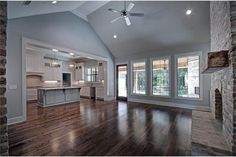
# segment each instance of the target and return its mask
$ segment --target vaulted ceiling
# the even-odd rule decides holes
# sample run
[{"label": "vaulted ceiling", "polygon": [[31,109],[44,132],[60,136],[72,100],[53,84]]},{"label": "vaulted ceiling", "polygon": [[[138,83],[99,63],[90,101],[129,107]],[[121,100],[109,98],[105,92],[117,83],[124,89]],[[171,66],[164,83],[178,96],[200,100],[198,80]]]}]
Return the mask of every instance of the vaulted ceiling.
[{"label": "vaulted ceiling", "polygon": [[[109,8],[113,8],[118,10],[122,10],[124,5],[122,1],[65,1],[60,1],[55,5],[48,1],[40,2],[34,1],[28,6],[23,6],[21,2],[9,2],[8,19],[35,15],[69,11],[86,20],[89,22],[101,39],[115,57],[123,57],[127,55],[133,55],[150,51],[156,51],[189,45],[207,43],[210,39],[210,27],[209,2],[194,1],[196,2],[188,1],[183,1],[179,2],[175,1],[132,1],[135,5],[131,12],[141,12],[146,15],[143,17],[130,17],[131,25],[127,26],[123,18],[113,23],[110,21],[119,16],[120,15],[108,11]],[[186,10],[191,9],[193,13],[190,15],[186,15]],[[113,39],[113,35],[117,35],[117,39]]]},{"label": "vaulted ceiling", "polygon": [[79,16],[85,20],[87,20],[87,15],[93,12],[104,5],[110,1],[59,1],[55,4],[52,3],[52,1],[33,1],[28,5],[23,5],[23,1],[9,1],[8,4],[9,9],[8,10],[8,17],[9,19],[23,17],[36,15],[52,13],[70,11],[75,14]]},{"label": "vaulted ceiling", "polygon": [[[88,15],[88,20],[102,40],[108,47],[115,57],[120,57],[129,55],[133,55],[150,51],[168,49],[176,47],[209,42],[210,38],[210,19],[209,2],[199,2],[184,1],[180,2],[174,1],[132,1],[135,5],[131,12],[141,12],[146,15],[143,17],[130,17],[131,25],[127,26],[124,20],[120,20],[113,23],[109,22],[113,19],[119,16],[119,14],[108,12],[108,8],[113,8],[119,10],[123,9],[123,2],[119,1],[113,1],[108,3],[94,12]],[[193,13],[190,15],[186,15],[186,10],[191,9]],[[116,39],[112,38],[114,34],[118,35]]]}]

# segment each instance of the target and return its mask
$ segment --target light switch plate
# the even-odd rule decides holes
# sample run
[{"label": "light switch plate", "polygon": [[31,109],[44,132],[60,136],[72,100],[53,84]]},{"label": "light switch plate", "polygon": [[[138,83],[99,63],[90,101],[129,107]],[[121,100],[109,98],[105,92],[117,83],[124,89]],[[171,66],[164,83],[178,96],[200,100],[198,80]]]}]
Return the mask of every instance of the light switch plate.
[{"label": "light switch plate", "polygon": [[9,84],[9,89],[17,89],[17,84],[11,84],[10,86]]}]

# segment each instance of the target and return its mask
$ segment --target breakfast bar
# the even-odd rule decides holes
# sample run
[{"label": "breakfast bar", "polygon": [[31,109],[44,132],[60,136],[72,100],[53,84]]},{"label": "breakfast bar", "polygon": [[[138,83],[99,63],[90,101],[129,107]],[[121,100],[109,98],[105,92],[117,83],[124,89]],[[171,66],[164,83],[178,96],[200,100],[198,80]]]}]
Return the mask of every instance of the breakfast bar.
[{"label": "breakfast bar", "polygon": [[45,107],[57,105],[69,103],[79,102],[80,100],[80,87],[58,87],[54,88],[38,88],[38,104],[43,107]]}]

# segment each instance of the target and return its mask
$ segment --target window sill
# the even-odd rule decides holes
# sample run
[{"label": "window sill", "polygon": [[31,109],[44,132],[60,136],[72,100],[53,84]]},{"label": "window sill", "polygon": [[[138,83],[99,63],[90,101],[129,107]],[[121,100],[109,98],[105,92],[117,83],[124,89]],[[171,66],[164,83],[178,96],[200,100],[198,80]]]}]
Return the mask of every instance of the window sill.
[{"label": "window sill", "polygon": [[160,98],[166,98],[171,99],[171,96],[167,96],[155,95],[150,95],[151,97]]},{"label": "window sill", "polygon": [[141,94],[131,93],[131,96],[147,96],[147,94]]},{"label": "window sill", "polygon": [[202,101],[201,95],[199,98],[185,97],[183,97],[175,96],[175,99],[186,100],[190,100],[195,101],[193,100],[198,101]]}]

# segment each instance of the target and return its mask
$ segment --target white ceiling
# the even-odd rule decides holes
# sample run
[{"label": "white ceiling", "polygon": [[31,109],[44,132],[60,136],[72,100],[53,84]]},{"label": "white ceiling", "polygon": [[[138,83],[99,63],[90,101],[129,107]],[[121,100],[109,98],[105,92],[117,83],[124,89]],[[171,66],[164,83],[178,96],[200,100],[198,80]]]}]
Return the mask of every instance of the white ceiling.
[{"label": "white ceiling", "polygon": [[52,1],[33,1],[28,5],[22,5],[23,1],[9,1],[8,6],[8,18],[10,19],[22,17],[37,15],[43,14],[54,13],[59,12],[70,11],[78,16],[79,16],[85,20],[87,20],[87,15],[93,12],[104,5],[110,1],[57,1],[57,3],[52,5]]},{"label": "white ceiling", "polygon": [[[101,39],[110,50],[114,57],[123,57],[129,55],[133,55],[141,53],[166,49],[170,49],[183,46],[206,43],[210,41],[210,19],[209,2],[199,1],[132,1],[135,5],[131,12],[141,12],[145,14],[145,16],[140,18],[138,17],[130,17],[131,22],[131,26],[126,26],[124,20],[120,20],[113,23],[109,22],[120,15],[108,11],[109,8],[113,8],[118,10],[122,10],[124,5],[122,1],[59,1],[55,4],[50,3],[53,1],[32,1],[30,5],[26,6],[22,6],[22,1],[11,1],[8,5],[8,19],[28,16],[51,13],[69,11],[81,17],[89,22]],[[189,17],[185,13],[187,9],[192,9],[192,13]],[[113,39],[113,34],[117,34],[117,38]]]},{"label": "white ceiling", "polygon": [[[131,12],[140,12],[146,15],[143,17],[130,17],[131,26],[126,26],[125,22],[123,19],[113,23],[109,22],[120,15],[107,10],[111,8],[119,10],[123,9],[123,1],[112,1],[90,14],[88,17],[89,22],[100,37],[115,57],[124,57],[128,55],[132,56],[132,55],[149,52],[158,51],[166,49],[173,49],[179,47],[206,43],[210,41],[210,19],[209,2],[193,1],[132,1],[135,5]],[[186,15],[186,9],[192,9],[192,14],[189,16]],[[117,38],[113,39],[113,34],[117,34]]]}]

